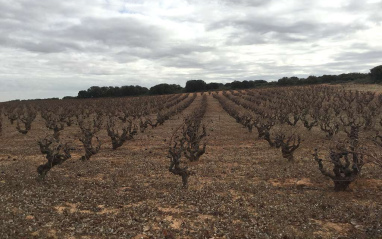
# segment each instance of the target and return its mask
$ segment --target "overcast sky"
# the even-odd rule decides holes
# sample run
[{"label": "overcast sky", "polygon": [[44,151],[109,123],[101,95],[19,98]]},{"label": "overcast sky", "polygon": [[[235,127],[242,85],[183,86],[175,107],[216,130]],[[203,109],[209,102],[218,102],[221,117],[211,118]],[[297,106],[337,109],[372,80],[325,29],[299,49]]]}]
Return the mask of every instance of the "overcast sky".
[{"label": "overcast sky", "polygon": [[161,83],[175,83],[184,86],[186,81],[192,79],[202,79],[208,82],[230,82],[234,80],[276,80],[284,76],[294,76],[305,77],[311,75],[334,74],[349,72],[369,72],[370,68],[382,64],[382,0],[247,0],[66,0],[0,0],[0,100],[57,97],[68,95],[76,96],[78,92],[94,85],[105,86],[138,85],[149,87]]}]

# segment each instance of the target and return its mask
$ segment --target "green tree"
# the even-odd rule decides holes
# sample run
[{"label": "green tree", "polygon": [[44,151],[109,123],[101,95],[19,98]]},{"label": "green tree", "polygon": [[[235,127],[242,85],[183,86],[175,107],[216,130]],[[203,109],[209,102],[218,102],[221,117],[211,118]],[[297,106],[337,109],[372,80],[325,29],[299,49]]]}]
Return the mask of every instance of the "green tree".
[{"label": "green tree", "polygon": [[220,83],[211,82],[213,83],[208,83],[206,87],[207,90],[214,90],[218,89],[224,85]]},{"label": "green tree", "polygon": [[159,84],[154,86],[150,88],[149,93],[149,94],[154,95],[170,94],[179,93],[181,92],[182,88],[180,85],[173,84],[169,84],[163,83],[164,84]]},{"label": "green tree", "polygon": [[86,90],[82,90],[78,92],[78,96],[76,97],[81,98],[89,98],[90,97],[87,91]]},{"label": "green tree", "polygon": [[382,83],[382,65],[375,67],[371,69],[370,70],[370,76],[372,81],[376,83]]},{"label": "green tree", "polygon": [[202,80],[190,80],[186,82],[186,84],[185,88],[186,92],[192,92],[201,91],[205,91],[207,88],[207,83]]}]

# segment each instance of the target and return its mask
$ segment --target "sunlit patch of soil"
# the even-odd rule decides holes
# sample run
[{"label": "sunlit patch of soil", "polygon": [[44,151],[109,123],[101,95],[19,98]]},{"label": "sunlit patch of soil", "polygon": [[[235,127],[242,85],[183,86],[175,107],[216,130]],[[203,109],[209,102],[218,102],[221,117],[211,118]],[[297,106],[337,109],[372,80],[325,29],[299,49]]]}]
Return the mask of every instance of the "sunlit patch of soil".
[{"label": "sunlit patch of soil", "polygon": [[354,227],[350,224],[346,223],[336,223],[323,221],[319,220],[311,219],[311,221],[317,225],[321,226],[321,230],[319,231],[314,232],[314,235],[319,236],[326,238],[331,238],[332,234],[335,233],[336,235],[347,236],[349,231]]},{"label": "sunlit patch of soil", "polygon": [[65,205],[53,207],[57,210],[58,213],[63,214],[65,210],[66,211],[70,213],[74,213],[95,214],[117,214],[119,211],[119,209],[110,208],[106,208],[105,205],[99,205],[97,206],[97,210],[99,211],[95,212],[88,210],[82,210],[78,209],[79,203],[66,203],[64,204]]},{"label": "sunlit patch of soil", "polygon": [[[48,231],[47,232],[46,234],[47,238],[56,239],[58,238],[57,233],[57,231],[53,229],[52,229]],[[32,232],[31,235],[32,236],[36,238],[40,238],[41,237],[40,232],[41,234],[41,230],[37,230],[39,231]]]},{"label": "sunlit patch of soil", "polygon": [[149,237],[147,235],[143,234],[139,234],[135,236],[134,235],[133,239],[148,239]]},{"label": "sunlit patch of soil", "polygon": [[302,179],[295,178],[291,178],[289,179],[281,180],[275,179],[271,179],[267,181],[273,186],[276,187],[286,187],[299,186],[299,187],[310,186],[308,187],[314,186],[314,185],[309,178],[300,178]]},{"label": "sunlit patch of soil", "polygon": [[91,177],[89,176],[83,177],[79,177],[79,180],[84,181],[91,181],[89,182],[98,181],[103,181],[105,178],[105,174],[100,174],[102,173],[98,174],[97,174]]},{"label": "sunlit patch of soil", "polygon": [[32,215],[27,215],[25,218],[28,220],[33,220],[36,218]]},{"label": "sunlit patch of soil", "polygon": [[211,215],[200,214],[199,216],[198,214],[198,218],[199,218],[203,220],[211,220],[215,217]]},{"label": "sunlit patch of soil", "polygon": [[377,188],[382,189],[382,180],[380,179],[367,179],[359,178],[354,182],[352,186],[355,188]]},{"label": "sunlit patch of soil", "polygon": [[178,230],[180,229],[183,222],[183,220],[177,218],[173,218],[173,216],[169,215],[165,217],[165,220],[169,222],[170,223],[170,227],[173,229],[177,229]]},{"label": "sunlit patch of soil", "polygon": [[179,209],[175,208],[170,208],[158,207],[158,211],[159,210],[166,213],[182,213],[183,211]]}]

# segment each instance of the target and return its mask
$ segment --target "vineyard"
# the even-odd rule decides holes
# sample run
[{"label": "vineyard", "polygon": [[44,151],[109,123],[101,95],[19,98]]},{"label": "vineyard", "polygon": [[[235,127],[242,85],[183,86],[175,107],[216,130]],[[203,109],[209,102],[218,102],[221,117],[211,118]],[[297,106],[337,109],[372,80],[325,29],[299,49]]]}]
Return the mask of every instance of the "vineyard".
[{"label": "vineyard", "polygon": [[377,92],[350,90],[335,86],[311,86],[272,88],[120,98],[23,101],[0,103],[0,238],[382,238],[382,96]]}]

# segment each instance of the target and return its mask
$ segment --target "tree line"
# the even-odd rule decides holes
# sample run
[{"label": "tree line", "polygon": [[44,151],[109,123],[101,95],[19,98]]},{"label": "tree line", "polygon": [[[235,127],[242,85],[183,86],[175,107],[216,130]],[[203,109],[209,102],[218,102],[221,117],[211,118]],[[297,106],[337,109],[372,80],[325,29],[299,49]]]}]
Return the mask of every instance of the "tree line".
[{"label": "tree line", "polygon": [[77,97],[63,97],[66,98],[89,98],[112,97],[120,97],[146,95],[159,95],[181,93],[186,92],[186,93],[203,91],[226,90],[242,89],[257,88],[267,86],[286,86],[303,85],[326,84],[332,84],[352,82],[363,83],[382,83],[382,65],[370,69],[370,73],[350,73],[334,75],[310,76],[306,78],[300,78],[295,76],[282,78],[277,81],[268,82],[264,80],[254,80],[234,81],[226,84],[214,82],[208,83],[202,80],[188,80],[184,88],[177,84],[170,84],[164,83],[153,86],[149,89],[145,87],[137,86],[123,86],[119,87],[107,86],[101,87],[97,86],[93,86],[86,90],[79,91]]}]

